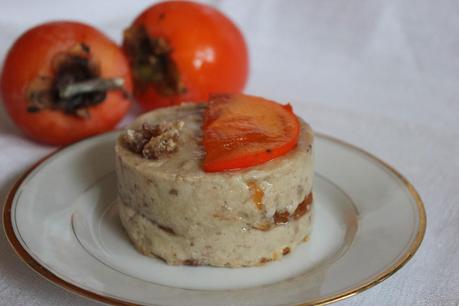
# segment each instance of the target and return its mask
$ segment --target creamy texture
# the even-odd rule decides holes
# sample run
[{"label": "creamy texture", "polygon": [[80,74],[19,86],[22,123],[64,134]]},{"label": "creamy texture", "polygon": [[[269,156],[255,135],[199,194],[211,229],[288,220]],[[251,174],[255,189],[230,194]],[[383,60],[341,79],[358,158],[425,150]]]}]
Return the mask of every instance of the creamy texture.
[{"label": "creamy texture", "polygon": [[127,230],[129,237],[139,251],[145,255],[159,257],[170,264],[207,265],[235,267],[260,265],[279,258],[293,251],[298,244],[308,239],[312,228],[312,210],[299,220],[275,227],[267,231],[256,230],[228,222],[222,225],[221,230],[215,231],[196,231],[192,234],[183,236],[170,232],[168,228],[160,227],[128,205],[120,203],[119,207],[122,224]]},{"label": "creamy texture", "polygon": [[241,266],[254,265],[280,257],[286,247],[292,249],[309,234],[311,210],[296,221],[275,225],[273,218],[275,211],[292,213],[311,191],[313,174],[312,130],[303,121],[298,146],[286,155],[257,166],[237,171],[213,173],[205,173],[201,168],[204,153],[201,143],[202,133],[201,129],[203,105],[190,104],[182,106],[163,109],[146,114],[140,117],[130,128],[140,127],[144,122],[155,124],[165,121],[183,121],[184,125],[178,139],[178,150],[169,156],[156,160],[149,160],[129,150],[120,138],[116,145],[116,163],[121,219],[131,239],[139,250],[146,255],[157,255],[172,264],[195,263],[222,266]]}]

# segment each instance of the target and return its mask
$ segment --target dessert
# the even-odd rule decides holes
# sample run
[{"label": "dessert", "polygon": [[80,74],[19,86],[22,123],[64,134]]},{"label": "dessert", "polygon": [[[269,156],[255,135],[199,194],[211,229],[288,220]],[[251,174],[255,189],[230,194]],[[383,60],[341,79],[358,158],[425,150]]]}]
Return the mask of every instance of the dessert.
[{"label": "dessert", "polygon": [[[300,243],[308,238],[312,227],[313,133],[308,124],[298,119],[298,139],[288,151],[277,157],[264,161],[257,157],[259,164],[224,170],[214,166],[226,165],[220,158],[224,153],[215,156],[214,161],[208,159],[213,155],[209,148],[211,135],[221,135],[222,131],[209,130],[209,108],[216,109],[211,104],[189,104],[161,109],[142,115],[118,138],[116,145],[116,171],[118,179],[119,211],[121,221],[135,247],[145,255],[158,257],[173,265],[185,264],[238,267],[258,265],[278,259],[292,251]],[[232,96],[218,96],[213,100],[247,100],[259,98],[236,95]],[[275,151],[286,146],[271,142]],[[243,144],[244,148],[253,153],[249,144]]]}]

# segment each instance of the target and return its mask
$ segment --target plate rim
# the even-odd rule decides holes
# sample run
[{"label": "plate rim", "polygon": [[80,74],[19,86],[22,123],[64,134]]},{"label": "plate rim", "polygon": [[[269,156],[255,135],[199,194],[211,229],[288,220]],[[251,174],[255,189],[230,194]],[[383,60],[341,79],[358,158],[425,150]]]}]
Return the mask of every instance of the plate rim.
[{"label": "plate rim", "polygon": [[[106,136],[112,133],[119,133],[119,130],[93,136],[56,149],[44,157],[40,159],[27,169],[18,178],[5,196],[3,208],[3,227],[6,238],[12,248],[21,261],[43,278],[55,285],[81,297],[87,298],[101,302],[110,304],[134,306],[141,305],[94,292],[71,283],[61,278],[35,260],[22,245],[15,234],[11,214],[11,208],[17,191],[27,177],[38,167],[53,156],[71,147],[96,138]],[[416,206],[419,213],[418,220],[419,226],[414,239],[410,246],[400,258],[389,267],[376,275],[361,285],[331,296],[309,302],[297,304],[299,306],[313,305],[322,304],[323,305],[339,301],[353,296],[373,287],[391,276],[403,267],[413,256],[419,248],[422,242],[426,231],[427,219],[424,204],[418,192],[408,179],[392,166],[378,157],[359,147],[337,138],[320,132],[314,132],[315,136],[334,142],[349,148],[362,154],[383,166],[399,179],[415,201]]]}]

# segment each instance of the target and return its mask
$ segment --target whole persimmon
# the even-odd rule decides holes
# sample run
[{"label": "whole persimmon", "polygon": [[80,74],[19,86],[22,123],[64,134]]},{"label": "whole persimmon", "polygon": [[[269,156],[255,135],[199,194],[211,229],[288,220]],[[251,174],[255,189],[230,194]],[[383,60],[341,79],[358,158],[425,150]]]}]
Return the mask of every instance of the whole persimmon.
[{"label": "whole persimmon", "polygon": [[183,102],[200,102],[207,101],[210,94],[240,92],[244,88],[248,75],[248,51],[243,35],[236,25],[227,17],[215,8],[207,5],[186,1],[166,1],[154,5],[143,11],[125,31],[124,36],[123,47],[130,61],[134,84],[134,95],[144,110],[150,110],[156,108],[179,104]]},{"label": "whole persimmon", "polygon": [[83,138],[112,129],[128,111],[132,86],[129,64],[121,48],[99,31],[91,26],[76,22],[59,21],[46,23],[30,29],[17,39],[7,54],[0,80],[1,95],[7,111],[15,123],[22,129],[25,134],[38,141],[50,144],[59,145],[71,143]]}]

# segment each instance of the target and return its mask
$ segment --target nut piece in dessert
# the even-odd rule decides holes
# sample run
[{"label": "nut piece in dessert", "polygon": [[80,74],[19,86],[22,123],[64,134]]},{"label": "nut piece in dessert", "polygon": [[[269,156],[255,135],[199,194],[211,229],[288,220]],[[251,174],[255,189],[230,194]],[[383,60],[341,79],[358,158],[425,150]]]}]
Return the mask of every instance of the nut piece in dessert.
[{"label": "nut piece in dessert", "polygon": [[127,129],[123,135],[122,139],[126,146],[132,151],[141,155],[145,158],[154,160],[168,155],[177,151],[178,147],[177,142],[180,132],[184,125],[184,121],[176,121],[172,122],[161,122],[160,124],[152,125],[144,122],[141,127],[136,129]]}]

